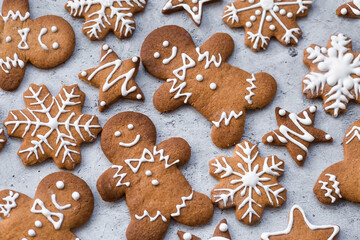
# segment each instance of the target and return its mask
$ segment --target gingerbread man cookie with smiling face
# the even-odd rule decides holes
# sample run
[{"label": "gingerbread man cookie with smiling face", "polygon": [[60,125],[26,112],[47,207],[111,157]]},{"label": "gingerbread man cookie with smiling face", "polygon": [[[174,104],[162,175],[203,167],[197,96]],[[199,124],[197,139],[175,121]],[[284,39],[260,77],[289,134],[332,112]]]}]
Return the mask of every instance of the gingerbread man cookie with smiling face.
[{"label": "gingerbread man cookie with smiling face", "polygon": [[126,236],[129,240],[141,239],[143,240],[162,239],[165,235],[172,219],[180,223],[193,226],[208,222],[213,214],[213,206],[210,199],[206,196],[194,191],[178,168],[188,162],[190,158],[190,147],[186,141],[180,138],[171,138],[156,145],[156,128],[149,118],[142,114],[133,112],[123,112],[111,118],[105,125],[101,138],[102,150],[113,166],[103,173],[97,182],[97,188],[104,201],[116,201],[125,195],[131,217],[131,221],[127,229]]},{"label": "gingerbread man cookie with smiling face", "polygon": [[336,14],[339,16],[343,17],[356,18],[360,18],[360,0],[354,0],[340,6],[336,11]]},{"label": "gingerbread man cookie with smiling face", "polygon": [[36,68],[46,69],[56,67],[71,57],[75,46],[75,36],[72,27],[62,18],[52,15],[45,16],[32,20],[30,17],[28,0],[3,0],[2,13],[0,17],[0,27],[1,31],[0,36],[0,88],[10,91],[16,89],[20,84],[25,73],[26,66],[28,62],[32,63]]},{"label": "gingerbread man cookie with smiling face", "polygon": [[145,39],[141,51],[142,62],[148,72],[155,77],[167,81],[156,91],[153,100],[155,106],[161,113],[174,110],[185,104],[190,104],[206,118],[213,123],[211,136],[214,143],[219,147],[229,147],[237,143],[241,138],[243,133],[246,111],[248,109],[262,108],[271,102],[276,92],[277,85],[273,77],[265,73],[251,74],[227,63],[226,59],[232,54],[234,47],[234,42],[228,34],[218,33],[214,35],[200,47],[196,47],[189,33],[181,27],[175,26],[165,26],[154,31]]},{"label": "gingerbread man cookie with smiling face", "polygon": [[90,218],[92,214],[94,206],[94,201],[92,193],[87,184],[81,179],[70,173],[64,172],[58,172],[49,175],[42,180],[39,184],[34,198],[33,199],[21,193],[11,190],[6,190],[0,191],[0,216],[3,220],[0,223],[0,239],[5,240],[21,239],[26,240],[46,239],[59,240],[69,239],[70,240],[79,240],[76,235],[71,232],[71,229],[78,227],[86,223]]}]

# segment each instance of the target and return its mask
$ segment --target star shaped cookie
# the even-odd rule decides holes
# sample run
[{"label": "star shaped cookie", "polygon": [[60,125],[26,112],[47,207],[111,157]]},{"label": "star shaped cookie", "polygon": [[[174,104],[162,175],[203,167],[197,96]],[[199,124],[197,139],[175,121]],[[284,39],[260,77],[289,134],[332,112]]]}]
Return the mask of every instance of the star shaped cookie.
[{"label": "star shaped cookie", "polygon": [[333,140],[331,136],[323,131],[319,129],[313,127],[315,118],[316,110],[317,110],[316,106],[312,106],[298,114],[288,112],[285,110],[277,107],[275,111],[278,127],[279,125],[279,129],[273,131],[268,133],[264,136],[262,140],[264,144],[279,145],[286,146],[290,155],[300,167],[303,165],[307,155],[310,143],[319,142],[332,142]]},{"label": "star shaped cookie", "polygon": [[[222,240],[231,240],[231,238],[230,234],[228,230],[228,225],[226,219],[223,219],[217,226],[212,238],[210,238],[210,240],[214,239],[215,240],[217,239]],[[191,234],[187,232],[178,231],[178,235],[180,240],[201,240],[200,238]]]},{"label": "star shaped cookie", "polygon": [[360,0],[354,0],[340,6],[336,11],[336,14],[339,16],[351,18],[360,18]]},{"label": "star shaped cookie", "polygon": [[100,64],[99,67],[93,68],[79,73],[79,78],[93,86],[99,88],[99,111],[101,112],[108,108],[113,103],[120,98],[144,101],[144,94],[135,82],[135,78],[137,74],[140,62],[140,58],[136,57],[123,61],[121,61],[115,52],[105,43],[102,48]]},{"label": "star shaped cookie", "polygon": [[218,0],[168,0],[165,6],[163,7],[162,12],[164,14],[168,14],[182,10],[185,10],[190,16],[194,22],[198,27],[201,23],[203,9],[203,5],[206,3],[214,2]]},{"label": "star shaped cookie", "polygon": [[290,212],[288,225],[286,229],[282,231],[275,232],[269,233],[263,233],[261,236],[261,240],[296,240],[300,239],[305,240],[323,240],[325,239],[332,240],[336,239],[338,234],[340,230],[339,226],[335,225],[314,225],[309,222],[305,215],[304,210],[297,205],[294,205]]}]

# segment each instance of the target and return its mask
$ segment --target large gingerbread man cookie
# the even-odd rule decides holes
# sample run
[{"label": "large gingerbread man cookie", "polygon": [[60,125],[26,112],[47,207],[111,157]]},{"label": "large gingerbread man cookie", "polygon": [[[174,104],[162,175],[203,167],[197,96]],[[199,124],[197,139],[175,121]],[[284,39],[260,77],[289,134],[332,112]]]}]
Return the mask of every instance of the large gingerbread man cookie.
[{"label": "large gingerbread man cookie", "polygon": [[211,136],[214,143],[220,147],[228,147],[237,143],[241,138],[243,133],[246,111],[248,109],[262,108],[271,102],[276,92],[277,85],[273,77],[265,73],[251,74],[227,63],[226,59],[232,54],[234,47],[234,42],[228,34],[218,33],[214,35],[200,47],[196,47],[189,33],[183,28],[176,26],[166,26],[153,31],[144,41],[141,51],[142,62],[148,72],[155,77],[167,81],[156,91],[153,100],[155,106],[160,112],[172,111],[185,104],[190,104],[206,118],[213,123]]},{"label": "large gingerbread man cookie", "polygon": [[106,156],[114,165],[102,174],[97,183],[97,188],[104,201],[116,201],[125,195],[131,218],[126,234],[128,240],[143,239],[141,240],[162,239],[165,235],[171,219],[186,225],[198,225],[208,222],[213,214],[213,206],[210,199],[206,196],[194,191],[178,168],[190,160],[190,147],[186,141],[180,138],[172,138],[156,145],[156,128],[150,119],[143,114],[132,112],[123,112],[111,118],[105,125],[101,139],[102,149]]},{"label": "large gingerbread man cookie", "polygon": [[39,184],[37,190],[33,199],[21,193],[11,190],[6,190],[0,191],[0,216],[3,220],[0,223],[0,239],[5,240],[12,240],[16,239],[23,240],[37,239],[68,240],[79,240],[76,235],[71,232],[71,229],[78,227],[86,223],[90,218],[92,214],[94,206],[94,201],[92,193],[87,184],[81,179],[70,173],[64,172],[59,172],[48,175]]},{"label": "large gingerbread man cookie", "polygon": [[313,191],[320,202],[327,204],[335,203],[338,199],[345,199],[352,202],[360,202],[360,191],[358,190],[360,185],[360,120],[357,120],[347,131],[344,137],[343,143],[344,149],[344,160],[332,165],[322,172],[315,185]]},{"label": "large gingerbread man cookie", "polygon": [[71,57],[75,46],[75,36],[72,27],[62,18],[52,15],[45,16],[32,20],[30,17],[28,0],[3,0],[2,15],[0,18],[0,25],[1,29],[0,38],[0,88],[10,91],[16,89],[20,84],[24,75],[27,63],[30,62],[36,67],[44,69],[52,68],[57,66],[64,62]]}]

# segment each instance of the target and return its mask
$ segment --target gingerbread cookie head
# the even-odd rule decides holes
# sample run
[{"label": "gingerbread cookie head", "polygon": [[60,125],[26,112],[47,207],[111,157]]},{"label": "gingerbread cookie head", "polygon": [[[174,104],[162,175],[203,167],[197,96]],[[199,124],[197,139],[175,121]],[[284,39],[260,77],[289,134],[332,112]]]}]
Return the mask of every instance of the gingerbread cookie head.
[{"label": "gingerbread cookie head", "polygon": [[51,15],[44,16],[33,20],[30,17],[28,0],[4,0],[2,8],[2,17],[0,17],[0,24],[3,28],[0,37],[3,40],[0,45],[0,87],[6,90],[15,90],[20,84],[24,75],[26,66],[28,62],[39,68],[46,69],[56,67],[71,57],[75,46],[75,36],[71,26],[63,19],[59,17]]},{"label": "gingerbread cookie head", "polygon": [[343,17],[356,18],[360,18],[360,0],[354,0],[340,6],[336,11],[336,14],[339,16]]},{"label": "gingerbread cookie head", "polygon": [[353,202],[360,202],[360,192],[356,190],[360,184],[359,174],[360,168],[360,120],[358,120],[352,124],[345,134],[343,142],[344,152],[344,160],[336,163],[325,169],[319,177],[315,185],[313,191],[320,202],[327,204],[331,204],[341,199],[347,200]]},{"label": "gingerbread cookie head", "polygon": [[134,16],[134,14],[143,11],[147,5],[147,0],[94,0],[90,1],[84,0],[68,0],[65,7],[72,17],[85,18],[85,23],[82,30],[85,35],[91,40],[103,40],[111,30],[119,39],[131,37],[136,27]]},{"label": "gingerbread cookie head", "polygon": [[[220,222],[217,226],[215,231],[214,232],[213,237],[208,240],[231,240],[230,231],[229,233],[228,225],[226,219],[224,219],[220,221]],[[201,239],[195,236],[190,233],[186,232],[178,231],[178,235],[180,240],[201,240]]]},{"label": "gingerbread cookie head", "polygon": [[342,34],[338,34],[330,37],[327,47],[322,47],[314,44],[304,50],[304,56],[303,60],[305,64],[309,69],[310,73],[306,75],[302,82],[303,93],[309,98],[317,98],[319,97],[323,99],[325,111],[335,117],[342,113],[346,112],[348,103],[352,100],[358,103],[360,102],[359,94],[359,90],[360,85],[358,79],[360,76],[360,54],[353,52],[352,47],[351,39]]},{"label": "gingerbread cookie head", "polygon": [[145,39],[141,52],[142,62],[148,72],[154,76],[167,81],[156,92],[153,99],[155,107],[162,112],[172,111],[185,104],[190,104],[214,124],[212,132],[213,142],[220,147],[230,147],[240,140],[243,132],[246,110],[264,107],[272,100],[276,92],[276,82],[271,76],[265,73],[250,74],[227,63],[226,59],[232,54],[234,47],[234,42],[228,34],[218,33],[214,35],[200,47],[196,47],[189,33],[181,27],[175,26],[165,26],[154,31]]}]

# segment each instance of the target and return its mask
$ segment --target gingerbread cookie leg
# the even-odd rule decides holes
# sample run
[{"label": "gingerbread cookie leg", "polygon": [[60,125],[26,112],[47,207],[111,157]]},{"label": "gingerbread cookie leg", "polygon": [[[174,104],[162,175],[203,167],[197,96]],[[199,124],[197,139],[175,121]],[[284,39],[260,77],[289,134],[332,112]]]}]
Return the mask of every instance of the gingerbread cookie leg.
[{"label": "gingerbread cookie leg", "polygon": [[[130,222],[126,232],[126,236],[128,240],[144,240],[163,239],[167,231],[168,227],[170,223],[170,220],[168,220],[164,217],[159,217],[155,218],[154,216],[157,216],[157,213],[150,213],[146,214],[144,211],[144,214],[140,216],[133,218]],[[133,216],[135,215],[132,213],[130,214]]]}]

